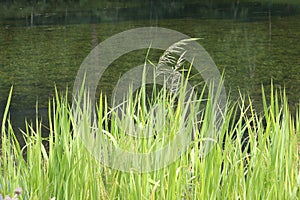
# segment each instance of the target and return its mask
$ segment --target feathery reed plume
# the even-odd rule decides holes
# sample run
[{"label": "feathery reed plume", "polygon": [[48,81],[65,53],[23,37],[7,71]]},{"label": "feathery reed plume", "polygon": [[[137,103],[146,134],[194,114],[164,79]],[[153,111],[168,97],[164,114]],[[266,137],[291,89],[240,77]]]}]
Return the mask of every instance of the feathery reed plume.
[{"label": "feathery reed plume", "polygon": [[[185,60],[185,55],[187,51],[185,50],[184,46],[188,45],[189,43],[199,39],[200,38],[187,38],[189,39],[184,39],[177,42],[173,44],[166,50],[165,51],[159,59],[158,63],[156,67],[156,75],[157,77],[162,75],[165,76],[166,85],[167,89],[169,89],[171,94],[176,94],[180,85],[180,81],[181,77],[180,69],[183,65]],[[179,55],[179,58],[178,58],[173,54]]]}]

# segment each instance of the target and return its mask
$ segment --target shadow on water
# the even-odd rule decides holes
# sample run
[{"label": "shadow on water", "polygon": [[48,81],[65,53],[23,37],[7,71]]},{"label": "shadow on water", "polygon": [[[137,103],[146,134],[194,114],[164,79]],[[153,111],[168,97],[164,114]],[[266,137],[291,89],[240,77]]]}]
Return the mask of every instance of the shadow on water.
[{"label": "shadow on water", "polygon": [[[40,121],[42,124],[41,130],[42,130],[43,137],[47,137],[49,133],[48,109],[44,108],[38,110],[38,113],[35,112],[37,111],[32,109],[14,110],[10,110],[9,113],[10,122],[17,137],[22,147],[24,144],[23,135],[23,131],[25,131],[26,123],[26,122],[31,126],[32,126],[34,131],[36,128],[36,120],[37,118],[39,123]],[[2,127],[2,123],[4,110],[0,110],[1,112],[0,116],[1,124],[1,129]],[[6,121],[6,129],[8,125]],[[1,143],[1,139],[0,137],[0,141]]]},{"label": "shadow on water", "polygon": [[3,3],[1,19],[0,23],[6,27],[14,26],[59,25],[82,24],[94,23],[117,22],[135,20],[149,20],[170,19],[191,18],[195,19],[199,18],[224,19],[235,19],[249,21],[254,21],[259,20],[263,17],[267,16],[271,10],[273,16],[291,16],[299,14],[300,8],[299,4],[281,3],[262,3],[257,1],[241,2],[237,0],[236,1],[226,2],[211,1],[207,2],[192,1],[188,2],[178,1],[171,2],[165,1],[149,1],[136,3],[129,3],[117,4],[109,6],[100,4],[80,5],[72,4],[70,5],[66,4],[58,5],[43,4],[27,6],[15,4],[12,5]]}]

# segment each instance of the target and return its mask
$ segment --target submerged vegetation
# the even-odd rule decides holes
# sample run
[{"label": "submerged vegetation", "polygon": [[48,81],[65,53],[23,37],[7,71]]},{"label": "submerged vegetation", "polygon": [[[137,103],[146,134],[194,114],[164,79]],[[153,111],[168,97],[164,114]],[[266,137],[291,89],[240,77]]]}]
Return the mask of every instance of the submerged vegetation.
[{"label": "submerged vegetation", "polygon": [[[82,133],[91,133],[91,114],[85,115],[81,107],[75,107],[69,104],[67,95],[60,95],[56,92],[56,96],[49,104],[49,137],[42,137],[42,124],[37,118],[35,128],[32,124],[28,124],[23,132],[25,143],[25,147],[19,145],[9,119],[9,104],[12,94],[12,89],[9,95],[2,123],[1,135],[2,139],[2,155],[0,161],[1,183],[0,194],[13,196],[14,189],[20,187],[23,191],[18,198],[23,199],[104,199],[258,199],[296,199],[300,196],[299,151],[300,115],[300,108],[295,116],[290,113],[286,96],[283,92],[272,91],[269,99],[263,94],[264,113],[256,114],[253,106],[241,98],[239,103],[228,102],[221,126],[213,129],[218,132],[218,137],[212,140],[214,144],[208,153],[203,157],[202,147],[209,139],[205,134],[212,123],[214,112],[210,106],[213,98],[209,90],[207,97],[200,95],[185,102],[180,99],[180,95],[173,99],[164,89],[152,100],[147,99],[144,86],[136,94],[136,98],[132,97],[126,101],[127,109],[120,118],[116,109],[108,109],[105,98],[101,96],[97,106],[97,113],[98,133],[114,144],[129,151],[144,152],[150,152],[170,142],[178,132],[184,121],[191,127],[185,131],[193,131],[194,137],[191,143],[183,154],[171,164],[163,168],[143,174],[133,168],[127,172],[114,169],[98,161],[81,139]],[[134,134],[140,131],[146,134],[157,133],[146,140],[128,135],[131,130]],[[247,132],[248,137],[247,152],[241,148],[243,135]],[[202,113],[198,115],[192,111],[187,119],[185,113],[187,106],[193,106],[193,110]],[[205,102],[205,110],[198,108]],[[80,126],[80,121],[84,121],[85,126]],[[235,118],[235,124],[230,122]]]}]

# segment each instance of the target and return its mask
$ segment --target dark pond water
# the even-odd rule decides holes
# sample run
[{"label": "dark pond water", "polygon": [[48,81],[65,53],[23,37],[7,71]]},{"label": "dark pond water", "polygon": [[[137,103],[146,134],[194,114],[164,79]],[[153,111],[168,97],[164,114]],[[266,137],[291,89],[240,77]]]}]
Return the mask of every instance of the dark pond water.
[{"label": "dark pond water", "polygon": [[[272,78],[276,87],[285,87],[292,108],[298,104],[300,99],[300,15],[298,14],[299,6],[292,4],[276,4],[267,6],[257,3],[251,3],[238,5],[232,4],[227,5],[219,4],[209,6],[195,3],[185,4],[165,4],[156,9],[155,4],[139,6],[110,8],[106,9],[84,10],[77,9],[69,10],[64,7],[60,11],[52,12],[43,11],[39,13],[30,7],[28,13],[14,15],[14,9],[10,10],[13,14],[1,15],[0,22],[0,117],[3,112],[10,87],[13,85],[13,95],[10,109],[13,126],[23,128],[24,118],[31,119],[35,116],[36,104],[39,109],[39,114],[46,122],[48,100],[54,95],[54,85],[61,91],[65,91],[67,87],[72,90],[77,71],[85,58],[95,45],[120,32],[134,28],[152,26],[162,27],[172,29],[193,37],[202,38],[199,42],[211,56],[221,72],[225,71],[225,85],[227,92],[231,92],[232,99],[238,97],[238,88],[243,92],[250,94],[257,109],[261,109],[261,84],[265,85],[267,92]],[[137,51],[123,56],[116,60],[105,72],[99,83],[99,88],[109,95],[120,77],[134,66],[143,64],[145,56],[145,51]],[[152,54],[152,59],[157,59],[158,52]]]}]

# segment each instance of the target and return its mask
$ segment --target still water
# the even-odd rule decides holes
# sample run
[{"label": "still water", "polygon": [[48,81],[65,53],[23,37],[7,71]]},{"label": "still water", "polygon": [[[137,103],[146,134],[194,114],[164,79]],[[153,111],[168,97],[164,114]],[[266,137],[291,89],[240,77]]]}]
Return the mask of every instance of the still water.
[{"label": "still water", "polygon": [[[201,9],[191,5],[185,7],[179,12],[173,16],[170,14],[160,15],[150,10],[145,10],[135,19],[133,13],[135,12],[134,8],[117,10],[106,20],[97,16],[76,15],[68,14],[53,14],[54,17],[36,16],[30,17],[1,19],[0,34],[0,118],[6,105],[6,100],[10,87],[13,86],[13,95],[10,110],[13,126],[23,128],[24,118],[31,119],[36,115],[36,105],[39,109],[39,115],[46,121],[48,101],[54,96],[54,87],[63,92],[68,88],[70,97],[77,71],[84,59],[95,46],[113,35],[132,28],[153,26],[162,27],[178,31],[192,37],[201,38],[198,42],[205,48],[216,64],[220,72],[225,72],[225,88],[233,99],[239,96],[238,89],[250,95],[257,109],[261,110],[261,85],[263,84],[268,92],[272,79],[275,87],[285,87],[292,109],[299,104],[300,96],[300,17],[297,13],[285,14],[287,8],[282,8],[284,15],[272,10],[264,10],[260,7],[250,8],[238,14],[234,11],[224,12],[210,11],[205,14],[205,8]],[[103,90],[110,96],[112,90],[120,77],[134,66],[143,64],[145,56],[145,51],[138,51],[122,56],[113,63],[105,72],[99,83],[98,90]],[[153,56],[154,62],[158,57],[156,52]]]}]

